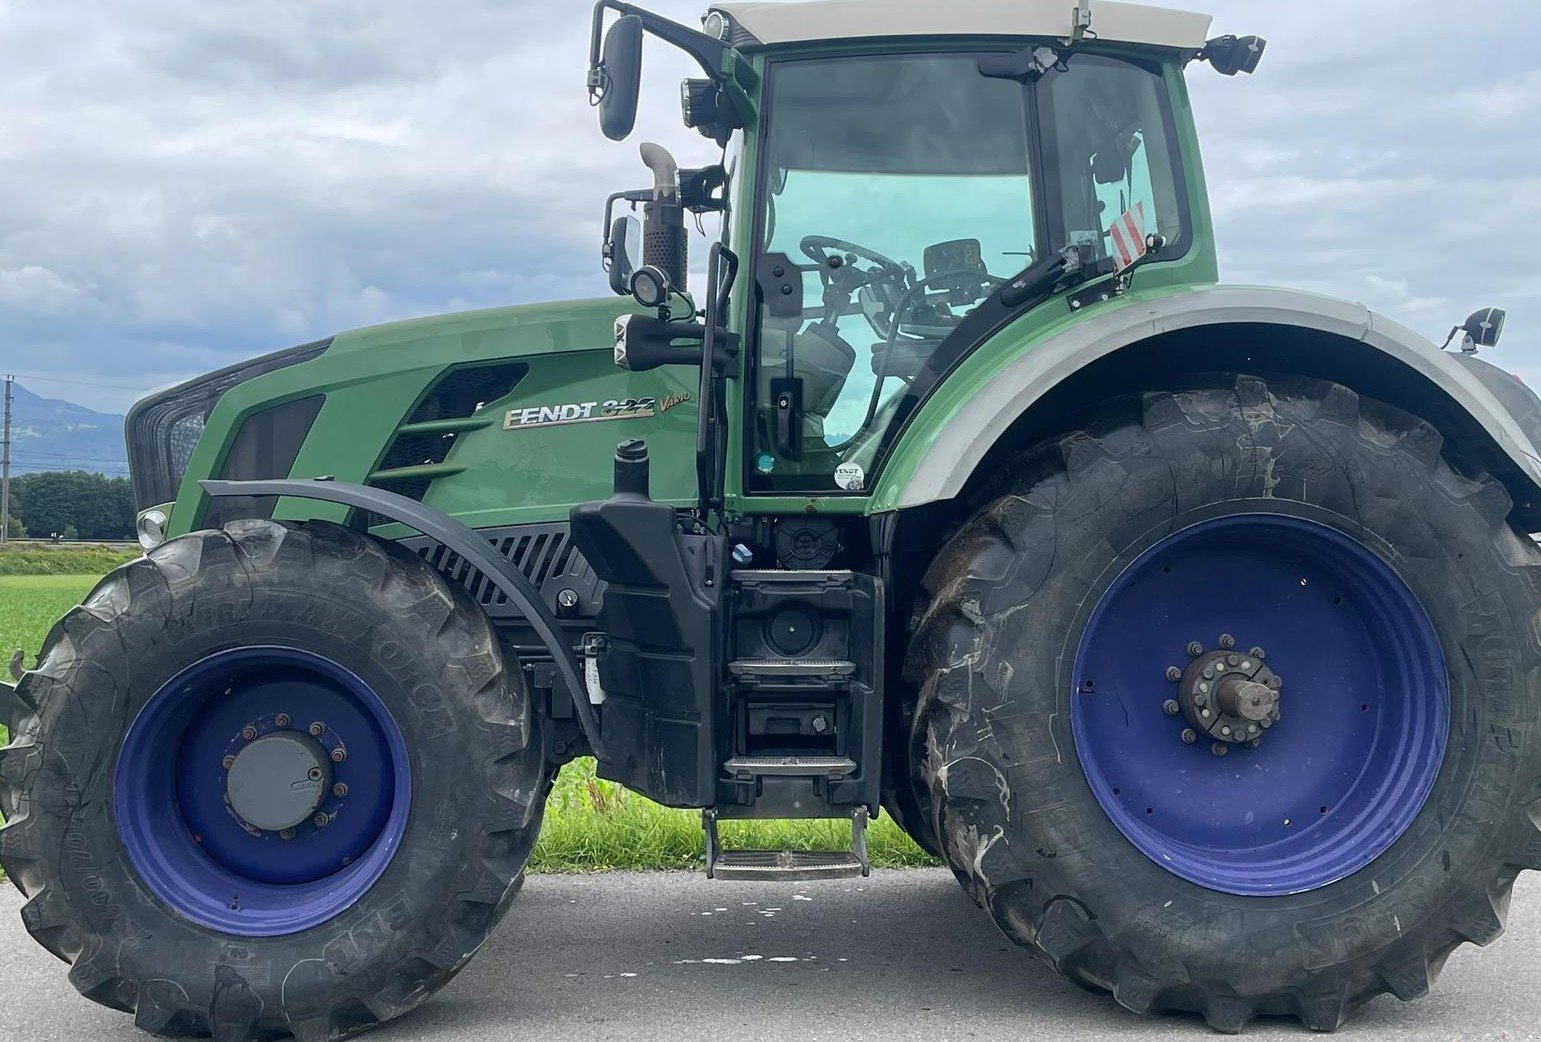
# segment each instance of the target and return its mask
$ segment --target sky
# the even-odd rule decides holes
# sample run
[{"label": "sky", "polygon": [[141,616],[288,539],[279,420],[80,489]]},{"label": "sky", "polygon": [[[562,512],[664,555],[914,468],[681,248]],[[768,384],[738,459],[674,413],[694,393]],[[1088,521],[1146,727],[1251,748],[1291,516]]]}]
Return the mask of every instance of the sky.
[{"label": "sky", "polygon": [[[648,182],[634,150],[641,139],[669,143],[687,166],[713,161],[713,146],[679,125],[677,83],[693,66],[662,44],[650,48],[643,116],[631,143],[606,142],[584,97],[589,3],[572,0],[71,0],[0,0],[0,262],[0,370],[16,372],[36,392],[118,412],[146,390],[251,356],[365,324],[474,307],[604,295],[598,248],[604,197]],[[1463,7],[1433,0],[1225,0],[1215,31],[1264,34],[1271,43],[1259,75],[1226,80],[1203,65],[1190,69],[1226,281],[1303,287],[1361,301],[1436,339],[1485,304],[1510,310],[1506,341],[1487,357],[1541,385],[1541,50],[1541,5],[1513,0]],[[655,0],[658,12],[694,24],[707,0]]]}]

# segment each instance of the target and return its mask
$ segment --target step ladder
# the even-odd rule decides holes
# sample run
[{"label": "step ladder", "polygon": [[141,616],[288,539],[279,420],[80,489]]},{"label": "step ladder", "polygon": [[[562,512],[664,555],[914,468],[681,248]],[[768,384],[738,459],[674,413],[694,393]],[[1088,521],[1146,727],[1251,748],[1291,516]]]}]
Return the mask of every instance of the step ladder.
[{"label": "step ladder", "polygon": [[719,838],[717,813],[709,809],[701,812],[706,841],[706,872],[709,879],[753,881],[795,881],[799,882],[868,877],[871,871],[866,842],[868,810],[862,806],[851,813],[852,837],[851,849],[844,851],[816,851],[724,849]]},{"label": "step ladder", "polygon": [[[712,879],[812,881],[870,876],[870,867],[866,839],[869,814],[865,806],[852,808],[850,816],[852,835],[851,848],[844,851],[813,851],[724,849],[719,836],[717,811],[710,809],[702,811],[707,876]],[[725,761],[724,771],[728,776],[745,780],[761,777],[845,778],[857,771],[857,764],[849,758],[832,756],[738,756]]]}]

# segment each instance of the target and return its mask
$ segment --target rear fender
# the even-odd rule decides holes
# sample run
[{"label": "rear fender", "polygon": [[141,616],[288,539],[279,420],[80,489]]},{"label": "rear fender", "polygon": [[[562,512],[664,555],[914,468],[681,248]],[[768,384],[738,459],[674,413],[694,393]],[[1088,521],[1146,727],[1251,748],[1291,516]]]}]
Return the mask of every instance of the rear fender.
[{"label": "rear fender", "polygon": [[[1037,336],[977,352],[918,413],[902,435],[874,493],[873,512],[902,510],[959,497],[987,456],[1056,389],[1095,366],[1106,368],[1158,337],[1220,326],[1273,327],[1282,332],[1309,331],[1344,346],[1342,371],[1329,355],[1303,374],[1338,380],[1354,387],[1348,357],[1354,351],[1375,353],[1379,368],[1416,399],[1441,399],[1443,421],[1427,415],[1446,435],[1486,441],[1485,463],[1503,476],[1527,514],[1541,507],[1541,451],[1526,425],[1475,370],[1420,335],[1359,305],[1297,291],[1235,287],[1210,288],[1133,298],[1080,320],[1053,324]],[[1257,364],[1245,337],[1205,356],[1205,366],[1244,370]],[[1174,354],[1172,369],[1191,372],[1191,360]],[[1391,394],[1390,404],[1407,406]],[[1011,338],[1009,327],[997,338]]]}]

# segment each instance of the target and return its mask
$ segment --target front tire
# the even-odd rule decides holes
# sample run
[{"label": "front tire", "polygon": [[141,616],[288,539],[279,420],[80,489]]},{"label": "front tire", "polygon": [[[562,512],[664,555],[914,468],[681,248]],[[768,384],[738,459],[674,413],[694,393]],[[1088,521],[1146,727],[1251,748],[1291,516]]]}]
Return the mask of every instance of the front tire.
[{"label": "front tire", "polygon": [[208,1035],[233,1042],[294,1036],[306,1042],[348,1036],[409,1011],[452,977],[481,945],[516,892],[540,822],[547,779],[523,680],[478,606],[409,553],[333,525],[248,521],[178,539],[110,575],[51,632],[37,668],[17,688],[23,716],[0,760],[0,796],[8,820],[0,836],[0,863],[29,900],[22,913],[32,937],[71,966],[71,983],[96,1002],[133,1013],[140,1028],[168,1036]]},{"label": "front tire", "polygon": [[[934,823],[950,865],[1011,938],[1040,950],[1062,973],[1137,1012],[1196,1011],[1218,1030],[1237,1031],[1256,1014],[1293,1014],[1314,1030],[1335,1030],[1355,1004],[1386,991],[1408,1000],[1426,992],[1452,948],[1497,938],[1518,871],[1541,866],[1541,648],[1541,552],[1508,525],[1509,498],[1494,480],[1462,478],[1441,456],[1441,437],[1427,424],[1329,383],[1241,376],[1116,404],[1101,422],[1017,461],[1002,496],[976,515],[939,554],[924,582],[930,601],[914,635],[906,676],[919,691],[914,770],[931,795]],[[1226,666],[1224,633],[1247,668],[1255,644],[1282,679],[1278,716],[1256,732],[1222,736],[1178,691]]]}]

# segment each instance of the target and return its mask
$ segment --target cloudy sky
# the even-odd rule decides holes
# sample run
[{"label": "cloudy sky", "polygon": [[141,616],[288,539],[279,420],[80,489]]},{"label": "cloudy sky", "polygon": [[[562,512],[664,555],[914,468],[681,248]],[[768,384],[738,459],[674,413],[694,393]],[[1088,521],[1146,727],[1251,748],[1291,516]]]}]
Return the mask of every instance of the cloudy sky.
[{"label": "cloudy sky", "polygon": [[[143,390],[245,357],[366,323],[477,306],[597,295],[604,291],[596,250],[606,194],[647,183],[631,145],[601,139],[583,92],[588,4],[574,0],[0,0],[0,304],[0,369],[17,372],[36,391],[119,412]],[[1480,304],[1510,309],[1508,339],[1491,359],[1541,381],[1541,58],[1541,8],[1526,0],[1455,6],[1439,0],[1226,0],[1216,30],[1267,35],[1271,47],[1259,76],[1228,81],[1197,65],[1192,71],[1228,281],[1298,285],[1364,301],[1437,338]],[[659,45],[649,53],[649,99],[636,136],[673,143],[686,164],[710,160],[708,143],[678,126],[677,85],[690,63]],[[706,0],[656,0],[655,9],[686,22],[697,18]]]}]

